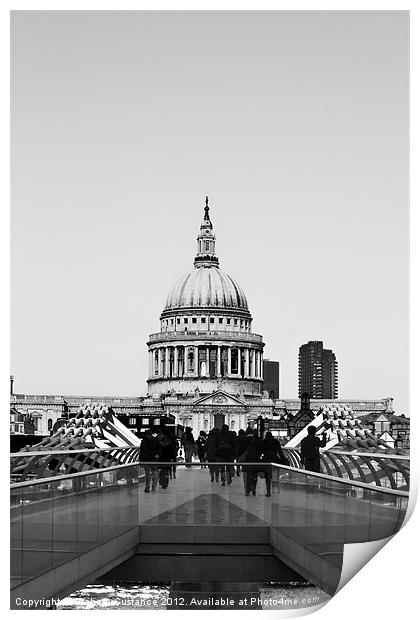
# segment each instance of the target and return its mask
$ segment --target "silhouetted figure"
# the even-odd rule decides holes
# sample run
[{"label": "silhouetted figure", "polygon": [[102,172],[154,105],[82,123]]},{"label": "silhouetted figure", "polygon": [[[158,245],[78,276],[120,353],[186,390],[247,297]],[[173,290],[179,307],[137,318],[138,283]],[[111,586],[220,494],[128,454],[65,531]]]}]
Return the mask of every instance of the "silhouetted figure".
[{"label": "silhouetted figure", "polygon": [[[254,433],[252,428],[248,425],[247,429],[244,435],[238,435],[238,449],[239,455],[237,460],[241,463],[246,463],[247,451],[254,437]],[[243,480],[244,488],[245,493],[247,489],[247,467],[243,465],[242,466]]]},{"label": "silhouetted figure", "polygon": [[244,429],[240,429],[235,439],[235,459],[238,464],[236,467],[236,473],[239,477],[241,468],[240,465],[240,459],[241,455],[245,452],[249,444],[249,442],[245,433]]},{"label": "silhouetted figure", "polygon": [[201,468],[202,470],[205,466],[207,446],[207,438],[206,434],[204,430],[203,429],[200,433],[196,443],[197,443],[197,451],[199,460],[201,464]]},{"label": "silhouetted figure", "polygon": [[[259,438],[257,428],[253,432],[253,436],[245,454],[244,461],[246,472],[246,481],[245,494],[248,495],[251,493],[256,496],[256,489],[259,470],[260,472],[262,466],[257,464],[261,461],[261,457],[263,453],[263,441]],[[248,463],[254,463],[254,465],[245,465]]]},{"label": "silhouetted figure", "polygon": [[308,435],[301,441],[300,448],[301,460],[304,469],[315,472],[320,473],[320,461],[319,448],[326,446],[327,441],[326,432],[322,433],[322,440],[316,436],[316,426],[308,426]]},{"label": "silhouetted figure", "polygon": [[176,453],[174,450],[174,445],[171,439],[166,432],[162,430],[158,435],[159,449],[159,462],[166,464],[164,465],[159,465],[159,483],[163,490],[167,488],[169,481],[169,473],[172,468],[168,463],[174,462],[176,458]]},{"label": "silhouetted figure", "polygon": [[[149,429],[145,431],[145,435],[140,444],[139,459],[142,462],[151,462],[156,461],[159,457],[159,443],[157,438],[153,437],[151,430]],[[145,487],[144,491],[149,494],[150,490],[150,483],[152,483],[151,489],[154,493],[156,489],[158,477],[158,470],[157,466],[151,465],[144,465],[145,475]]]},{"label": "silhouetted figure", "polygon": [[190,427],[186,427],[185,431],[182,438],[181,442],[183,446],[185,455],[185,460],[187,464],[186,467],[189,468],[191,467],[190,463],[192,462],[192,458],[193,454],[197,452],[197,446],[192,433],[192,429]]},{"label": "silhouetted figure", "polygon": [[[219,436],[219,442],[216,451],[217,460],[220,462],[234,462],[235,452],[235,439],[231,432],[226,424],[223,424]],[[233,466],[227,465],[223,465],[221,468],[221,476],[222,486],[230,485],[234,474],[234,470]]]},{"label": "silhouetted figure", "polygon": [[215,465],[211,465],[211,463],[217,462],[217,450],[219,443],[219,436],[220,432],[218,428],[213,428],[209,433],[207,440],[207,450],[206,457],[209,464],[209,469],[211,480],[211,482],[219,481],[220,470],[219,466]]},{"label": "silhouetted figure", "polygon": [[[179,443],[177,439],[174,434],[170,434],[169,436],[173,446],[173,459],[174,463],[178,462],[177,461],[177,457],[179,448]],[[176,464],[175,464],[171,467],[169,471],[169,475],[170,479],[175,478],[176,478],[176,468],[177,470]]]},{"label": "silhouetted figure", "polygon": [[[289,462],[283,452],[279,441],[268,430],[263,441],[263,450],[262,461],[269,463],[276,463],[285,465],[289,465]],[[272,467],[268,465],[265,471],[266,493],[267,498],[271,496]]]}]

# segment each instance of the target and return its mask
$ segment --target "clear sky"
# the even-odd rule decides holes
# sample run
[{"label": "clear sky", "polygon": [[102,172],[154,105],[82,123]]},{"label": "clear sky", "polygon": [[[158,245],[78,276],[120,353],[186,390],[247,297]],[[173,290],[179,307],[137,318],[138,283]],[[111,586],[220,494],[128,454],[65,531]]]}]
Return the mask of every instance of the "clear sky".
[{"label": "clear sky", "polygon": [[254,331],[264,335],[266,356],[281,362],[281,397],[296,398],[298,346],[309,340],[321,340],[336,353],[339,366],[339,398],[381,398],[394,395],[397,413],[408,413],[408,12],[21,12],[12,13],[12,371],[18,393],[137,395],[146,394],[148,334],[159,330],[159,316],[174,280],[192,267],[205,195],[209,196],[220,266],[243,286],[254,321]]}]

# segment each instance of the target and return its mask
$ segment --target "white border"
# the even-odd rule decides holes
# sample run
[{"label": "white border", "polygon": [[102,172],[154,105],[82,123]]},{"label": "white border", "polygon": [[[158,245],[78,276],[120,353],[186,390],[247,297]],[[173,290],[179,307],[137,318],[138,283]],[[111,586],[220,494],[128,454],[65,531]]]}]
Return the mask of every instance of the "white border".
[{"label": "white border", "polygon": [[[0,212],[0,239],[2,290],[7,292],[10,268],[9,257],[9,212],[6,206],[9,202],[8,180],[9,172],[9,10],[217,10],[410,10],[411,28],[411,134],[412,138],[411,149],[411,223],[411,344],[410,396],[412,416],[412,465],[418,481],[419,460],[416,448],[418,433],[416,418],[419,400],[418,375],[418,365],[419,337],[415,319],[419,314],[419,214],[418,175],[420,170],[417,144],[418,134],[418,112],[420,105],[418,93],[419,49],[418,11],[413,2],[366,1],[343,2],[338,0],[320,3],[296,1],[290,2],[261,0],[257,2],[232,0],[217,0],[164,1],[154,0],[112,2],[104,0],[100,2],[91,0],[67,2],[56,0],[42,2],[10,2],[1,9],[0,35],[2,86],[1,108],[2,164],[2,208]],[[419,511],[417,510],[399,535],[390,541],[374,560],[369,562],[318,614],[319,618],[325,620],[329,618],[379,617],[383,619],[399,617],[412,617],[417,606],[417,572],[419,540]],[[9,402],[8,393],[9,357],[5,350],[8,339],[9,307],[3,300],[2,309],[2,337],[1,373],[4,395],[2,411],[6,432],[4,437],[8,437],[9,423],[8,416]],[[7,565],[3,562],[2,582],[4,590],[1,600],[3,609],[8,613],[9,602]],[[281,612],[281,618],[301,615],[291,612]],[[2,531],[8,532],[8,514],[6,513]],[[229,618],[242,612],[218,612],[218,614],[229,614]],[[272,619],[272,612],[252,612],[261,615],[269,614]],[[182,617],[176,612],[171,612],[171,618]],[[144,619],[150,612],[141,612]],[[81,612],[66,612],[74,615]],[[9,450],[7,445],[6,462]]]}]

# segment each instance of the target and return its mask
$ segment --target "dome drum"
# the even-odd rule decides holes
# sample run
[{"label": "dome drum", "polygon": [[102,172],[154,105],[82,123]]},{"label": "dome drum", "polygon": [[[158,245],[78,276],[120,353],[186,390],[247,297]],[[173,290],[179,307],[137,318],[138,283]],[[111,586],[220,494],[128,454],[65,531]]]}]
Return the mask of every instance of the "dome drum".
[{"label": "dome drum", "polygon": [[223,340],[217,336],[212,338],[208,336],[202,339],[184,340],[177,338],[175,342],[164,339],[157,341],[149,340],[149,391],[152,393],[157,391],[163,393],[173,390],[177,393],[183,393],[197,389],[204,393],[216,390],[220,381],[227,387],[233,388],[238,381],[250,393],[260,393],[263,380],[263,349],[264,343],[260,340],[254,340],[242,341],[230,339]]},{"label": "dome drum", "polygon": [[220,316],[241,318],[251,321],[252,317],[249,311],[238,308],[232,309],[226,307],[208,306],[199,306],[195,307],[187,306],[179,306],[181,307],[164,309],[160,315],[160,319],[171,318],[169,317],[191,316],[211,316],[216,317]]}]

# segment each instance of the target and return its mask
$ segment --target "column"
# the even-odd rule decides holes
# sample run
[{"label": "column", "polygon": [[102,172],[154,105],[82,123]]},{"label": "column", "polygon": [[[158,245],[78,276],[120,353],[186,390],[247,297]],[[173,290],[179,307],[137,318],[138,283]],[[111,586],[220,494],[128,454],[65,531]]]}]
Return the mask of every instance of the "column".
[{"label": "column", "polygon": [[182,347],[183,351],[183,360],[182,375],[180,376],[184,377],[186,376],[187,360],[187,351],[186,346],[184,346]]},{"label": "column", "polygon": [[245,366],[244,377],[247,378],[249,377],[249,350],[247,347],[245,350]]},{"label": "column", "polygon": [[217,346],[217,377],[221,377],[221,346]]},{"label": "column", "polygon": [[153,364],[152,366],[153,358],[153,352],[150,348],[149,351],[149,378],[151,378],[153,373]]},{"label": "column", "polygon": [[251,358],[251,378],[255,378],[255,350],[253,349],[250,350]]},{"label": "column", "polygon": [[169,347],[165,347],[165,367],[166,365],[165,372],[166,376],[169,377],[170,375],[170,349]]},{"label": "column", "polygon": [[160,347],[158,350],[158,377],[161,377],[162,375],[162,350]]},{"label": "column", "polygon": [[206,348],[206,376],[209,377],[210,375],[210,368],[209,364],[210,360],[210,351],[208,345]]},{"label": "column", "polygon": [[227,349],[228,357],[228,363],[227,374],[229,378],[231,375],[231,348],[229,345]]},{"label": "column", "polygon": [[194,373],[197,378],[199,375],[199,348],[200,347],[196,346],[194,348]]},{"label": "column", "polygon": [[238,346],[237,349],[237,365],[238,363],[237,369],[237,373],[238,377],[240,377],[242,376],[241,371],[241,350]]},{"label": "column", "polygon": [[260,377],[263,378],[263,351],[261,351],[260,356]]},{"label": "column", "polygon": [[173,375],[174,377],[178,377],[178,348],[177,345],[174,349],[174,368]]},{"label": "column", "polygon": [[259,372],[259,368],[260,352],[258,351],[256,351],[256,377],[259,378],[260,376]]}]

